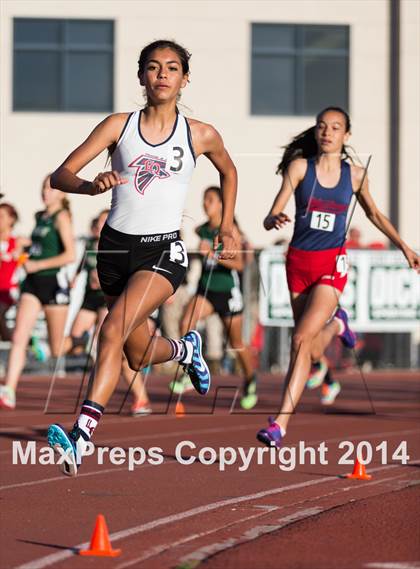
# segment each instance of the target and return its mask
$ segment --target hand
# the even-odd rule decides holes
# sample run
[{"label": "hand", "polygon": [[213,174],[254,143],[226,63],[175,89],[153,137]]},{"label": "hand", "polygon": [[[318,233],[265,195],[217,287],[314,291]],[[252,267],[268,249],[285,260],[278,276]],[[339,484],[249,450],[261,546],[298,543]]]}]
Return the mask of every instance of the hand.
[{"label": "hand", "polygon": [[116,186],[128,183],[128,179],[124,178],[120,176],[119,172],[115,171],[109,171],[107,172],[103,172],[97,175],[91,184],[91,188],[89,194],[93,196],[96,195],[101,194]]},{"label": "hand", "polygon": [[42,270],[40,264],[41,266],[42,261],[30,260],[29,260],[23,265],[27,274],[35,273],[41,270]]},{"label": "hand", "polygon": [[202,241],[201,239],[199,246],[199,250],[200,254],[204,256],[209,255],[212,251],[211,242],[205,239],[203,239]]},{"label": "hand", "polygon": [[234,236],[232,232],[230,231],[221,230],[215,237],[213,247],[216,252],[220,244],[223,246],[218,255],[218,258],[222,260],[233,259],[236,255],[238,249],[238,245]]},{"label": "hand", "polygon": [[406,248],[408,249],[404,250],[404,254],[407,260],[410,267],[414,269],[418,273],[420,273],[420,260],[418,254],[410,248]]},{"label": "hand", "polygon": [[284,226],[291,221],[289,217],[281,211],[278,215],[273,215],[269,214],[264,220],[263,224],[265,229],[268,231],[274,228],[277,230]]}]

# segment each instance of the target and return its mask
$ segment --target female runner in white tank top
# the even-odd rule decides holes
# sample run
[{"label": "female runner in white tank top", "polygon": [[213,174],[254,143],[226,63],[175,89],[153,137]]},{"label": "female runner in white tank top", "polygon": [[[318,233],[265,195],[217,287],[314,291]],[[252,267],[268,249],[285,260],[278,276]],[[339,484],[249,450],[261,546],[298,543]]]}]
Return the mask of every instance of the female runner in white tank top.
[{"label": "female runner in white tank top", "polygon": [[[180,92],[188,83],[190,54],[181,46],[171,41],[159,40],[145,47],[140,54],[138,76],[147,96],[147,106],[141,111],[111,115],[98,125],[88,137],[52,175],[52,184],[63,191],[78,194],[97,195],[112,189],[111,210],[101,235],[98,256],[98,275],[110,310],[100,331],[95,374],[80,414],[71,432],[67,433],[59,424],[50,425],[48,432],[48,442],[57,452],[66,451],[68,459],[61,467],[65,474],[75,475],[83,453],[116,386],[120,371],[122,349],[134,371],[153,363],[177,360],[184,366],[198,392],[205,395],[210,387],[210,374],[201,352],[201,339],[197,331],[190,331],[180,340],[150,336],[147,323],[148,316],[171,296],[183,280],[188,262],[187,254],[179,233],[188,185],[198,156],[204,154],[219,171],[222,182],[224,208],[220,231],[213,246],[222,245],[220,259],[234,258],[237,244],[233,235],[233,220],[237,181],[236,170],[219,134],[212,126],[183,116],[179,113],[176,104]],[[79,171],[107,148],[111,153],[112,171],[99,173],[91,183],[77,176]]]}]

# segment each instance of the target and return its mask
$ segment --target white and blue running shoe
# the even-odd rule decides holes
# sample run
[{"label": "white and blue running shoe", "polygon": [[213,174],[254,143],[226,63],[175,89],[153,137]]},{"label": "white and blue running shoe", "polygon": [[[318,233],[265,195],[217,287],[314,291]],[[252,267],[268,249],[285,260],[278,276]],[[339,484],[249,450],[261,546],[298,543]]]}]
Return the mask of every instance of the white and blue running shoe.
[{"label": "white and blue running shoe", "polygon": [[210,372],[202,354],[202,342],[200,334],[196,330],[191,330],[184,336],[182,338],[186,345],[192,346],[192,353],[186,361],[180,362],[184,370],[189,376],[194,387],[199,394],[203,395],[207,394],[210,388],[211,380]]},{"label": "white and blue running shoe", "polygon": [[80,463],[77,459],[77,454],[76,443],[73,439],[64,429],[60,424],[53,424],[48,427],[47,436],[49,446],[53,448],[58,459],[58,465],[63,473],[68,476],[76,476]]}]

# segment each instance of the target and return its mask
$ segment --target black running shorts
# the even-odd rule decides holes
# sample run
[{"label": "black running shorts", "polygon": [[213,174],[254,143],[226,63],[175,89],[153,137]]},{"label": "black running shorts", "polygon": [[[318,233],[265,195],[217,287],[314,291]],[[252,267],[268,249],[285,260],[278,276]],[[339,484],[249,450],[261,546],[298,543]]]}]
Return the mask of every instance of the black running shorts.
[{"label": "black running shorts", "polygon": [[164,234],[142,235],[136,235],[126,234],[116,230],[105,224],[100,236],[97,259],[97,270],[102,290],[108,296],[119,296],[124,289],[130,277],[136,272],[142,270],[156,272],[169,280],[175,292],[184,279],[188,265],[188,258],[184,242],[180,238],[179,231]]},{"label": "black running shorts", "polygon": [[207,290],[200,285],[196,294],[206,298],[214,308],[214,312],[222,318],[233,317],[242,314],[243,310],[243,298],[240,289],[236,287],[230,291],[226,292],[218,292]]},{"label": "black running shorts", "polygon": [[35,273],[27,275],[21,287],[21,294],[26,293],[34,295],[40,302],[42,306],[53,305],[68,305],[70,301],[70,294],[68,288],[59,284],[57,275],[39,275]]},{"label": "black running shorts", "polygon": [[88,290],[85,294],[81,308],[82,309],[94,312],[98,312],[99,310],[107,307],[104,296],[103,297],[102,291]]}]

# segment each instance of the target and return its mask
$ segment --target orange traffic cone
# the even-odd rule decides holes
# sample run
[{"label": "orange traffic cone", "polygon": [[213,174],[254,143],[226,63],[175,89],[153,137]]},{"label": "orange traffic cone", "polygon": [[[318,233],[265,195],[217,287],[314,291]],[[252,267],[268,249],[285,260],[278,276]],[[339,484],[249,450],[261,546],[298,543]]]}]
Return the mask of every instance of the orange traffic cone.
[{"label": "orange traffic cone", "polygon": [[346,474],[345,477],[347,478],[361,480],[371,480],[372,476],[367,474],[366,471],[364,464],[361,464],[357,458],[356,459],[353,471],[351,474]]},{"label": "orange traffic cone", "polygon": [[121,555],[121,549],[114,550],[111,546],[108,530],[104,516],[100,513],[96,519],[95,527],[92,536],[89,549],[79,551],[79,554],[85,556],[102,556],[115,557]]},{"label": "orange traffic cone", "polygon": [[21,253],[18,258],[17,261],[17,265],[20,266],[26,263],[26,262],[29,258],[29,254],[27,253]]},{"label": "orange traffic cone", "polygon": [[175,414],[177,418],[180,418],[185,417],[185,409],[184,404],[180,401],[178,401],[175,408]]}]

